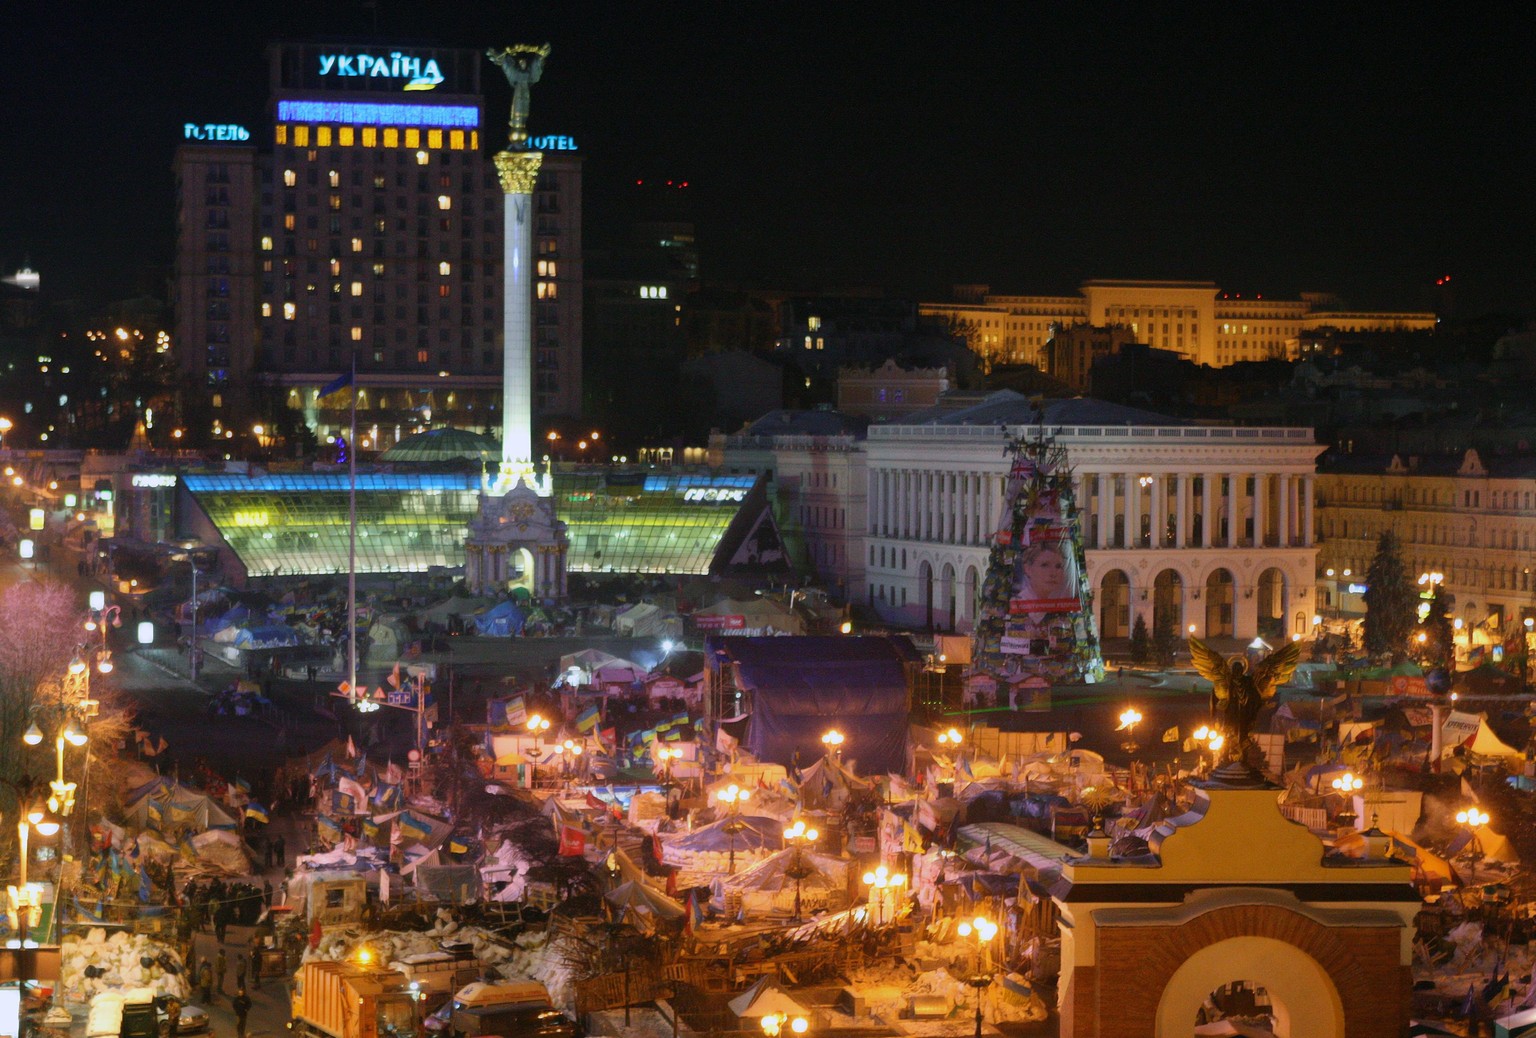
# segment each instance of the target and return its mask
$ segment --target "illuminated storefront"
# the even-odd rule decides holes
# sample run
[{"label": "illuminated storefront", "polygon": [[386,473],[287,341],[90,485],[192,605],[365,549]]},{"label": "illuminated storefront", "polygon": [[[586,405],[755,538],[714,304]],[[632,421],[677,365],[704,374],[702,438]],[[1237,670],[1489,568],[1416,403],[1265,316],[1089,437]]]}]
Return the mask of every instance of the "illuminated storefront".
[{"label": "illuminated storefront", "polygon": [[[553,488],[560,517],[569,525],[571,572],[705,574],[720,571],[767,502],[757,477],[736,475],[664,475],[593,470],[554,473]],[[250,577],[346,573],[348,554],[348,477],[337,474],[185,475],[179,484],[192,503],[190,523],[208,541],[222,539]],[[368,473],[357,476],[357,572],[364,573],[422,572],[432,567],[463,565],[465,530],[476,509],[481,484],[478,474]]]}]

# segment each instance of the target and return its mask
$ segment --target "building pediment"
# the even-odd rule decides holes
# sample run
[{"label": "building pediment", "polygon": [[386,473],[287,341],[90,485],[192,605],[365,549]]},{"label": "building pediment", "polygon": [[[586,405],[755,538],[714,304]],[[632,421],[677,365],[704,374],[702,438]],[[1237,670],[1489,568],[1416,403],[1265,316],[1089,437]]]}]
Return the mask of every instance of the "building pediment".
[{"label": "building pediment", "polygon": [[556,517],[552,499],[542,497],[524,482],[519,482],[513,489],[500,496],[484,494],[479,499],[480,511],[469,523],[469,539],[471,543],[487,544],[520,542],[555,543],[563,534],[563,524]]}]

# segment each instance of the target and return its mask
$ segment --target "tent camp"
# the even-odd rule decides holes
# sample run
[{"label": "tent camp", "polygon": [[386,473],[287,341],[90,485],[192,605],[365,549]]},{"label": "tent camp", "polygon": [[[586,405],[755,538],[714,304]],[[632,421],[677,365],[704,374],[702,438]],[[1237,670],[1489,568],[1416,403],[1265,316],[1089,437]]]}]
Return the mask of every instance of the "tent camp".
[{"label": "tent camp", "polygon": [[621,672],[642,675],[649,673],[650,667],[595,649],[586,649],[560,657],[560,680],[569,687],[597,685],[601,673],[605,671]]},{"label": "tent camp", "polygon": [[[299,633],[291,627],[281,624],[263,624],[265,625],[242,627],[234,630],[233,636],[229,639],[238,649],[267,649],[296,646],[302,642]],[[224,641],[224,637],[231,629],[227,628],[215,635],[215,641]]]},{"label": "tent camp", "polygon": [[642,934],[653,933],[661,924],[669,923],[682,919],[686,912],[685,907],[677,901],[643,883],[636,881],[626,881],[605,895],[607,901],[614,905],[620,921],[631,923]]},{"label": "tent camp", "polygon": [[666,618],[662,609],[654,604],[641,602],[622,609],[615,617],[614,628],[618,634],[638,637],[650,637],[660,635]]},{"label": "tent camp", "polygon": [[847,903],[847,860],[810,851],[799,852],[789,849],[771,855],[747,870],[734,875],[718,876],[711,882],[712,904],[717,910],[724,911],[728,896],[739,894],[744,910],[749,914],[762,914],[776,910],[792,912],[797,885],[794,874],[797,861],[806,868],[798,883],[803,911],[838,910]]},{"label": "tent camp", "polygon": [[527,615],[515,604],[509,601],[504,601],[473,617],[473,621],[478,634],[483,636],[500,637],[509,637],[522,634]]},{"label": "tent camp", "polygon": [[140,828],[164,829],[182,827],[204,830],[211,828],[238,829],[239,822],[211,797],[161,776],[147,785],[130,792],[127,796],[126,817]]},{"label": "tent camp", "polygon": [[451,617],[469,617],[481,611],[492,604],[489,599],[484,598],[455,595],[422,611],[418,614],[423,622],[435,627],[446,628]]},{"label": "tent camp", "polygon": [[845,734],[844,757],[866,773],[906,770],[909,691],[906,664],[916,656],[894,639],[880,637],[801,637],[788,642],[781,638],[711,636],[707,641],[705,660],[716,678],[715,687],[741,689],[750,718],[744,744],[758,759],[786,765],[821,750],[820,737],[833,726]]}]

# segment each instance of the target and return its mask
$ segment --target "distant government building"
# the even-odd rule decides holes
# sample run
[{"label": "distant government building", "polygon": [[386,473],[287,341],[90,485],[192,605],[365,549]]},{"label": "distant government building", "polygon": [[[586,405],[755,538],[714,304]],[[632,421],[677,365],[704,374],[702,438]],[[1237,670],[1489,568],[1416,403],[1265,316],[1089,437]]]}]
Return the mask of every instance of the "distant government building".
[{"label": "distant government building", "polygon": [[983,285],[956,286],[956,302],[919,304],[922,316],[951,320],[970,333],[973,348],[989,364],[1032,364],[1045,369],[1044,349],[1055,329],[1081,325],[1127,328],[1135,342],[1174,352],[1199,365],[1224,366],[1245,361],[1294,358],[1304,337],[1329,327],[1340,331],[1421,331],[1434,329],[1437,317],[1431,312],[1375,312],[1346,310],[1335,296],[1304,292],[1298,300],[1225,293],[1213,281],[1085,280],[1076,296],[1000,295]]}]

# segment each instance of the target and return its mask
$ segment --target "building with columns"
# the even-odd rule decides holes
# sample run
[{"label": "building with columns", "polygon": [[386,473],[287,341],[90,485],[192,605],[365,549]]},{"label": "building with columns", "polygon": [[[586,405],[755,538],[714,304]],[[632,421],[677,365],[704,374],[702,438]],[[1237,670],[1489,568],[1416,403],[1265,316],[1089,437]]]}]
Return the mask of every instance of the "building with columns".
[{"label": "building with columns", "polygon": [[1471,449],[1460,455],[1342,455],[1326,458],[1317,480],[1321,609],[1328,616],[1358,617],[1365,612],[1360,594],[1381,533],[1391,530],[1398,536],[1402,560],[1411,577],[1437,572],[1454,601],[1453,618],[1462,622],[1456,638],[1462,650],[1498,643],[1536,617],[1536,584],[1531,553],[1536,544],[1536,461],[1528,457],[1485,457]]},{"label": "building with columns", "polygon": [[[1101,639],[1127,638],[1139,617],[1154,631],[1159,620],[1205,638],[1276,639],[1309,634],[1313,619],[1316,551],[1312,533],[1315,460],[1321,449],[1309,428],[1207,426],[1090,399],[1045,401],[1041,412],[1024,396],[1007,390],[989,394],[951,393],[935,407],[870,429],[862,443],[840,442],[841,463],[862,472],[861,499],[846,514],[866,516],[858,535],[847,540],[844,550],[857,553],[863,582],[851,594],[888,621],[914,627],[967,632],[975,622],[979,590],[1004,503],[1007,438],[1043,426],[1064,447],[1075,474],[1094,612]],[[771,448],[777,465],[806,446],[786,437]],[[723,461],[730,467],[750,459],[727,438]],[[809,524],[803,530],[811,557],[816,558],[818,531]],[[753,457],[765,452],[758,437]]]}]

